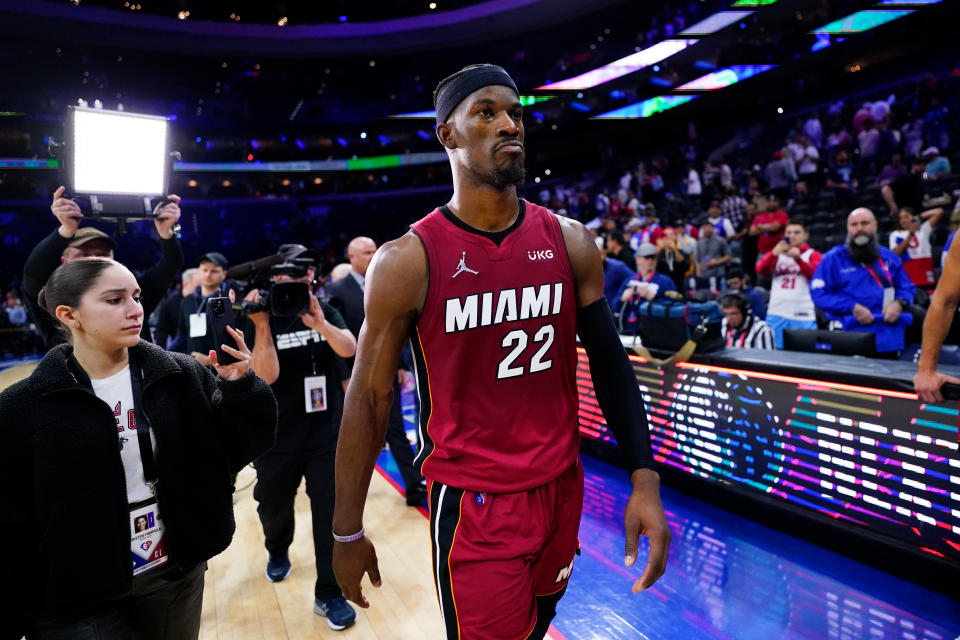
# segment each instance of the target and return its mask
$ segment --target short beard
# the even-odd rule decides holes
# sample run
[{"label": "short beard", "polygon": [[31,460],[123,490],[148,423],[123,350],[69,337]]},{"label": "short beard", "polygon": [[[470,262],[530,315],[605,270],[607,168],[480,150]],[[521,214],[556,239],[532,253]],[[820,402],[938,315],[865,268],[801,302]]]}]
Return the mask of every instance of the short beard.
[{"label": "short beard", "polygon": [[877,260],[879,256],[879,244],[877,234],[871,234],[871,241],[865,245],[859,246],[853,242],[854,235],[848,235],[846,242],[846,247],[849,253],[855,262],[863,264],[871,264]]},{"label": "short beard", "polygon": [[511,186],[522,184],[525,180],[526,174],[526,170],[523,162],[524,158],[521,157],[505,166],[493,168],[490,172],[486,173],[481,172],[476,166],[470,166],[470,173],[472,173],[477,183],[491,186],[501,191]]}]

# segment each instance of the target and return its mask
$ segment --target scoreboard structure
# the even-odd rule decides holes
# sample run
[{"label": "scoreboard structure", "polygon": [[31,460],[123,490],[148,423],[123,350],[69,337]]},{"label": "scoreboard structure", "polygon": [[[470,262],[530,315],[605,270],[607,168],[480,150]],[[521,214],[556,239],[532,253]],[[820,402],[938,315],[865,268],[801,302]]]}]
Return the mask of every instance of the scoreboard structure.
[{"label": "scoreboard structure", "polygon": [[[746,495],[776,499],[792,509],[823,516],[933,557],[960,563],[960,455],[958,451],[958,402],[921,403],[903,376],[914,369],[912,364],[782,352],[745,352],[706,355],[661,369],[637,356],[630,357],[646,405],[655,462]],[[577,375],[580,431],[586,439],[613,441],[596,401],[585,353],[580,348]]]}]

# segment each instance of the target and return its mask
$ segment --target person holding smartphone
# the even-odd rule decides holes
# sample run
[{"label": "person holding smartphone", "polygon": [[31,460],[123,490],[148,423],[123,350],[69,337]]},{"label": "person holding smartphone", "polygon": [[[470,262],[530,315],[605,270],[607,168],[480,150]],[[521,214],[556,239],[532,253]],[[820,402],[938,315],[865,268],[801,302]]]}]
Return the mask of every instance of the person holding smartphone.
[{"label": "person holding smartphone", "polygon": [[758,274],[773,276],[769,303],[765,319],[775,333],[776,349],[783,349],[783,329],[817,329],[814,305],[810,294],[809,283],[823,255],[807,244],[808,234],[803,223],[792,221],[786,225],[784,238],[757,263]]},{"label": "person holding smartphone", "polygon": [[107,639],[121,638],[178,639],[198,638],[206,561],[228,547],[235,529],[230,476],[274,444],[278,405],[266,383],[250,371],[250,354],[241,332],[229,329],[238,347],[230,350],[238,362],[228,366],[219,365],[214,351],[210,356],[216,375],[186,355],[168,352],[139,338],[144,319],[140,286],[130,270],[106,257],[73,260],[55,270],[39,293],[38,304],[56,320],[69,341],[50,350],[30,377],[0,392],[0,477],[4,506],[0,513],[5,546],[11,550],[0,574],[5,585],[16,585],[0,602],[0,637]]}]

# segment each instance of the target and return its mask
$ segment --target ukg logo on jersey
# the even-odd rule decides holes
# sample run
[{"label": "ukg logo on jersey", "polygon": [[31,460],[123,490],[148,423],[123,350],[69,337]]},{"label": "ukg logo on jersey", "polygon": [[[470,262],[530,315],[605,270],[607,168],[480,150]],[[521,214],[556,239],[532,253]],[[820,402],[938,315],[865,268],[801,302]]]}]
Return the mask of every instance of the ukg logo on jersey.
[{"label": "ukg logo on jersey", "polygon": [[532,261],[536,261],[552,259],[554,258],[554,253],[551,248],[546,250],[528,250],[527,254],[529,259]]}]

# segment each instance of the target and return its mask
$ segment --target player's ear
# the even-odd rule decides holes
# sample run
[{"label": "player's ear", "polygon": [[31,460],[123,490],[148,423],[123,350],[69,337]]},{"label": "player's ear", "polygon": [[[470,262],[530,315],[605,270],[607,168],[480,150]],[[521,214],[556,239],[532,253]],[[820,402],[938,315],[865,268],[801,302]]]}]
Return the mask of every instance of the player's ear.
[{"label": "player's ear", "polygon": [[453,129],[450,124],[445,122],[437,125],[436,131],[436,135],[441,144],[448,149],[456,149],[457,147]]}]

